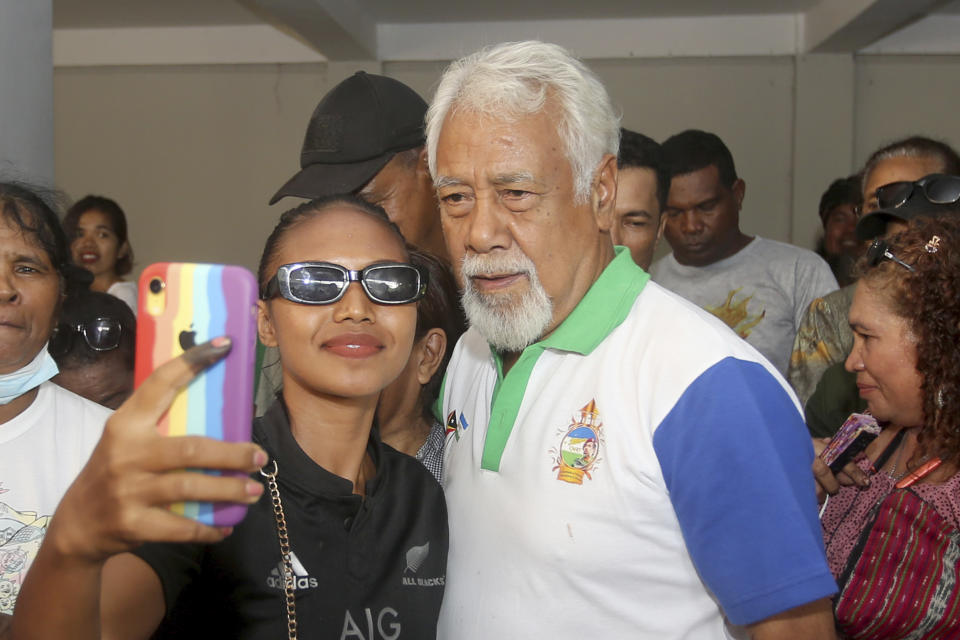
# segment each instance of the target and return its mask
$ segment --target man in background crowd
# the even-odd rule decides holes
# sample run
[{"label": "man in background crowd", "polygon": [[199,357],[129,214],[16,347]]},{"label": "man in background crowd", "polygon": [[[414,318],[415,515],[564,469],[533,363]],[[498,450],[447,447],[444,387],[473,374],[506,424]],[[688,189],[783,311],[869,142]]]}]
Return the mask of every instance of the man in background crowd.
[{"label": "man in background crowd", "polygon": [[745,234],[740,230],[739,216],[746,189],[744,181],[738,177],[730,151],[717,135],[699,130],[688,130],[673,136],[663,143],[663,151],[671,178],[664,233],[673,251],[653,265],[652,275],[655,281],[716,315],[767,358],[782,373],[786,372],[794,339],[802,318],[812,300],[837,288],[836,280],[825,262],[813,252],[787,244]]},{"label": "man in background crowd", "polygon": [[858,174],[833,181],[821,197],[819,205],[819,214],[823,227],[823,235],[818,243],[817,253],[828,263],[841,288],[853,282],[851,270],[860,250],[855,231],[858,214],[862,204],[861,178]]},{"label": "man in background crowd", "polygon": [[621,127],[620,147],[617,160],[618,168],[615,220],[611,233],[614,244],[626,246],[630,251],[635,263],[648,272],[655,250],[663,231],[663,219],[661,214],[669,191],[669,177],[663,164],[660,145],[647,136]]}]

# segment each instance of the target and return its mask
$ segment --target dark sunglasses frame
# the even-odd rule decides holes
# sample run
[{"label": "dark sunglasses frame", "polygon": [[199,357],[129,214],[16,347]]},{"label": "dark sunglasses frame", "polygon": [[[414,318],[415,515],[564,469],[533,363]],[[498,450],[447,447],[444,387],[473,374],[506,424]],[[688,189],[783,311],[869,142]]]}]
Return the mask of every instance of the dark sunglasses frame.
[{"label": "dark sunglasses frame", "polygon": [[899,208],[909,201],[918,190],[931,204],[952,204],[960,200],[960,176],[956,176],[941,174],[934,174],[913,182],[907,181],[900,181],[887,184],[878,188],[876,192],[878,207],[882,210]]},{"label": "dark sunglasses frame", "polygon": [[[360,270],[351,270],[337,264],[325,262],[302,262],[287,264],[280,266],[275,276],[268,281],[262,300],[268,300],[279,295],[285,299],[299,304],[318,305],[332,304],[340,300],[345,294],[351,282],[359,282],[368,298],[375,303],[385,305],[399,305],[412,303],[422,299],[426,292],[428,281],[428,272],[418,265],[403,263],[387,262],[370,265]],[[318,301],[300,298],[293,294],[290,287],[290,277],[296,270],[309,267],[319,267],[332,269],[341,275],[341,286],[337,294],[330,299]],[[412,296],[396,300],[382,299],[371,291],[368,280],[379,271],[401,268],[416,276],[416,290]]]},{"label": "dark sunglasses frame", "polygon": [[913,266],[906,263],[889,251],[889,244],[882,238],[876,238],[870,245],[865,254],[867,263],[872,267],[879,265],[884,260],[890,260],[912,272],[916,272]]},{"label": "dark sunglasses frame", "polygon": [[[92,320],[72,325],[61,323],[57,325],[50,339],[48,350],[54,356],[66,355],[72,349],[75,336],[81,336],[89,348],[94,351],[101,352],[109,351],[119,348],[123,331],[122,323],[115,318],[98,317]],[[115,332],[103,334],[97,331],[94,335],[112,335],[116,338],[105,342],[91,337],[88,332],[102,326]]]}]

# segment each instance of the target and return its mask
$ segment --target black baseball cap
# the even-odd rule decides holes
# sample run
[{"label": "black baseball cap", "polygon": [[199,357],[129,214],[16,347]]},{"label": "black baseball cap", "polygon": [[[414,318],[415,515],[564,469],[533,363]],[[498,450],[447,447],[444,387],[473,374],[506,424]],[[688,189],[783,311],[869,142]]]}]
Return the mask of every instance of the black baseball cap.
[{"label": "black baseball cap", "polygon": [[960,190],[960,177],[937,174],[932,174],[914,182],[904,181],[885,185],[880,188],[889,192],[880,200],[888,199],[890,204],[864,216],[858,221],[856,228],[857,238],[862,241],[869,240],[883,235],[890,221],[908,222],[916,217],[935,217],[946,214],[958,214],[958,207],[956,195]]},{"label": "black baseball cap", "polygon": [[424,144],[424,120],[428,105],[415,91],[397,80],[360,71],[340,83],[328,92],[316,107],[308,125],[300,157],[301,170],[283,185],[270,200],[271,205],[287,195],[310,199],[333,194],[354,192],[362,187],[398,153]]}]

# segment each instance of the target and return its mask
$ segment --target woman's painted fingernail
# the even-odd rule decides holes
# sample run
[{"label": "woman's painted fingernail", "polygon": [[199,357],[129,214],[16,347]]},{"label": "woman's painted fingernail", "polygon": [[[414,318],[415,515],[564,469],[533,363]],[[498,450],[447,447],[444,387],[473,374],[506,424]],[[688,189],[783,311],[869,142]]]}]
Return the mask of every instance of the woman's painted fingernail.
[{"label": "woman's painted fingernail", "polygon": [[193,367],[205,368],[211,365],[223,357],[230,349],[232,343],[229,337],[225,336],[221,336],[209,341],[196,346],[184,352],[184,357],[189,364]]}]

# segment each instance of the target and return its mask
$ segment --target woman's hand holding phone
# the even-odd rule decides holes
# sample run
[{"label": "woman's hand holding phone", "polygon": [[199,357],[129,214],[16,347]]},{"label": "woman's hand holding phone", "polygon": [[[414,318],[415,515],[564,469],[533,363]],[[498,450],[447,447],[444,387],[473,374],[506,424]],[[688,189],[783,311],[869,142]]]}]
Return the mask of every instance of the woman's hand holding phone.
[{"label": "woman's hand holding phone", "polygon": [[869,478],[857,465],[853,460],[847,463],[840,472],[834,474],[820,456],[830,443],[831,438],[813,438],[815,457],[812,465],[812,469],[816,485],[816,490],[818,503],[822,503],[827,495],[834,495],[840,490],[841,486],[849,486],[854,485],[863,487],[869,485]]},{"label": "woman's hand holding phone", "polygon": [[45,546],[52,545],[61,556],[100,563],[110,556],[134,548],[143,542],[156,541],[214,543],[229,535],[230,528],[208,526],[169,511],[170,503],[186,501],[205,501],[250,504],[258,500],[263,491],[263,485],[245,476],[217,476],[184,469],[208,469],[252,473],[267,462],[267,454],[254,443],[229,443],[198,436],[166,437],[157,434],[157,423],[168,409],[177,393],[202,371],[219,361],[231,350],[228,338],[217,338],[193,348],[156,369],[109,419],[103,434],[90,459],[63,498],[52,520]]}]

